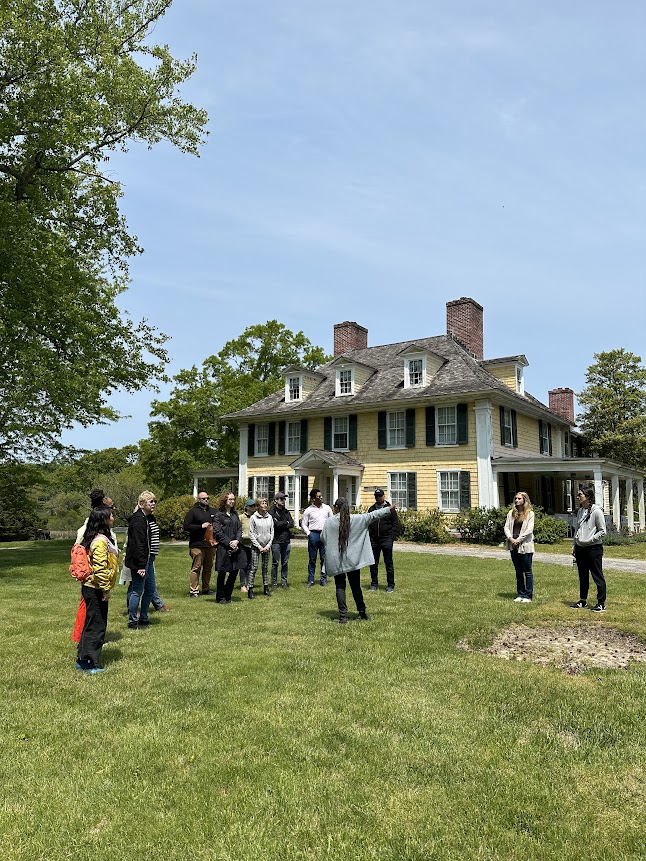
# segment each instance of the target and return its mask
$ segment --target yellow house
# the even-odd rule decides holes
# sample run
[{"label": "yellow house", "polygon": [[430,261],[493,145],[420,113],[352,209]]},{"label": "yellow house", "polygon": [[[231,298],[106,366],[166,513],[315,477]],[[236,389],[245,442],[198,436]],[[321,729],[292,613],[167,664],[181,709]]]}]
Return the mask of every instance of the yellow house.
[{"label": "yellow house", "polygon": [[334,326],[334,360],[314,371],[296,365],[284,369],[284,388],[272,395],[224,418],[237,422],[240,428],[239,495],[273,498],[275,491],[283,490],[296,517],[307,504],[311,487],[320,488],[327,503],[343,495],[356,506],[372,504],[377,486],[402,508],[438,508],[449,514],[468,507],[510,504],[517,490],[526,490],[533,502],[558,516],[572,517],[578,483],[595,482],[598,502],[605,499],[619,525],[619,480],[625,481],[628,525],[633,528],[633,491],[637,485],[640,527],[644,528],[643,476],[630,468],[601,459],[584,457],[574,425],[574,395],[571,389],[551,390],[548,407],[525,391],[524,370],[528,364],[524,355],[487,359],[483,358],[483,307],[467,297],[447,303],[447,331],[444,335],[368,348],[368,332],[363,326],[347,321]]}]

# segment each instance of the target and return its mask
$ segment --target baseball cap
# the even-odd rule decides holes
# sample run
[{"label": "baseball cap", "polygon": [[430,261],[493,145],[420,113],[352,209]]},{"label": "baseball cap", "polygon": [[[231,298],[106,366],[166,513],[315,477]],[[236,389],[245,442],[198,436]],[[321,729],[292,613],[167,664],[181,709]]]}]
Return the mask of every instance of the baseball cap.
[{"label": "baseball cap", "polygon": [[245,503],[245,507],[255,507],[257,502],[253,499],[247,499]]},{"label": "baseball cap", "polygon": [[286,494],[281,491],[282,492],[277,492],[274,497],[275,500],[282,499],[286,499]]},{"label": "baseball cap", "polygon": [[380,488],[376,488],[374,492],[374,496],[377,497],[385,496],[384,495],[384,490]]}]

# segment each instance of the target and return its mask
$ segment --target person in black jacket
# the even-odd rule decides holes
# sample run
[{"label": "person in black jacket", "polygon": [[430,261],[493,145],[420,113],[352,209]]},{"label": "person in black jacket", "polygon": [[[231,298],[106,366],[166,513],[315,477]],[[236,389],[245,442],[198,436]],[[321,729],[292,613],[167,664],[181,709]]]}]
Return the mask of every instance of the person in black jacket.
[{"label": "person in black jacket", "polygon": [[[370,591],[376,591],[378,587],[378,570],[380,555],[383,552],[387,581],[387,592],[394,592],[395,585],[393,555],[393,544],[399,533],[399,522],[396,510],[392,509],[390,517],[377,520],[370,524],[369,529],[370,540],[375,562],[370,567],[371,582]],[[376,502],[369,508],[369,512],[386,507],[390,507],[390,503],[385,500],[384,490],[377,488],[374,493]]]},{"label": "person in black jacket", "polygon": [[196,504],[189,510],[184,519],[183,527],[189,538],[189,552],[192,561],[190,575],[190,597],[195,598],[200,595],[200,571],[202,582],[202,594],[212,595],[214,591],[209,588],[216,551],[216,546],[209,544],[205,541],[205,535],[208,525],[213,526],[217,514],[217,510],[209,505],[209,495],[202,490],[198,494]]},{"label": "person in black jacket", "polygon": [[149,516],[153,514],[156,504],[155,495],[149,491],[144,491],[139,496],[137,508],[128,520],[127,549],[126,547],[125,566],[131,570],[131,582],[128,595],[128,627],[132,629],[149,625],[148,613],[155,587],[155,580],[145,576],[151,552]]},{"label": "person in black jacket", "polygon": [[231,604],[233,590],[238,570],[246,565],[246,556],[240,548],[242,533],[242,525],[239,517],[235,509],[236,497],[232,492],[228,491],[220,497],[218,509],[214,524],[214,535],[218,542],[216,559],[217,573],[217,580],[216,601],[221,604]]},{"label": "person in black jacket", "polygon": [[280,490],[274,497],[274,503],[268,511],[274,522],[274,539],[272,545],[272,565],[271,574],[272,588],[276,589],[278,584],[278,564],[281,563],[281,588],[288,588],[288,564],[291,548],[291,535],[290,531],[294,526],[294,521],[292,515],[286,508],[286,495]]}]

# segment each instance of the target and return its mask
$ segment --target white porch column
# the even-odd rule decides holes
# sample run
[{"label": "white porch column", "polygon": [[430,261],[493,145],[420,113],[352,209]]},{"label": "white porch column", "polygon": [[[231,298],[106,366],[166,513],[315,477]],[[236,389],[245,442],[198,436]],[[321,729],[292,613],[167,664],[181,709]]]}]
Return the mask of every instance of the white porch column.
[{"label": "white porch column", "polygon": [[194,474],[193,481],[193,494],[194,498],[197,498],[198,492],[198,477]]},{"label": "white porch column", "polygon": [[638,479],[637,482],[638,504],[639,512],[639,525],[640,531],[643,531],[646,527],[645,507],[644,498],[644,483],[643,479]]},{"label": "white porch column", "polygon": [[626,490],[627,512],[627,525],[630,532],[634,532],[634,506],[633,483],[633,479],[629,477],[626,481]]},{"label": "white porch column", "polygon": [[612,499],[612,516],[615,527],[619,530],[621,526],[620,492],[619,483],[619,477],[616,473],[611,475]]},{"label": "white porch column", "polygon": [[478,481],[478,506],[493,507],[497,505],[497,488],[494,483],[494,479],[491,459],[493,454],[493,429],[492,414],[493,410],[491,401],[487,399],[475,401],[476,429],[476,450]]},{"label": "white porch column", "polygon": [[301,477],[299,474],[295,474],[294,481],[294,523],[297,528],[300,524],[301,491]]},{"label": "white porch column", "polygon": [[248,494],[247,491],[247,467],[248,445],[248,425],[244,424],[240,426],[239,453],[238,488],[238,495],[246,498]]},{"label": "white porch column", "polygon": [[338,469],[333,469],[333,477],[332,498],[331,502],[334,503],[339,497],[339,473]]},{"label": "white porch column", "polygon": [[499,496],[499,485],[498,472],[495,468],[492,470],[493,490],[493,498],[492,507],[497,507],[500,505]]},{"label": "white porch column", "polygon": [[593,469],[594,485],[596,503],[603,511],[604,505],[604,497],[603,490],[602,471],[598,466]]}]

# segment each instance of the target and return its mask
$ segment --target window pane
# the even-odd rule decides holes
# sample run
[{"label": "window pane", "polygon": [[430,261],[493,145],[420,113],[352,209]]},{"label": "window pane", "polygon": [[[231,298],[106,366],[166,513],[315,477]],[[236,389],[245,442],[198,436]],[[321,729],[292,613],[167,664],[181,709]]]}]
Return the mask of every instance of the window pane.
[{"label": "window pane", "polygon": [[437,409],[438,425],[438,445],[449,445],[457,443],[457,419],[456,417],[457,411],[455,406],[451,407],[440,407]]},{"label": "window pane", "polygon": [[512,444],[512,429],[511,410],[504,407],[503,416],[503,429],[504,443],[510,445]]},{"label": "window pane", "polygon": [[269,484],[269,476],[259,476],[254,479],[255,498],[267,498],[268,494]]},{"label": "window pane", "polygon": [[268,424],[260,424],[256,426],[256,454],[268,454],[269,429]]},{"label": "window pane", "polygon": [[300,421],[295,422],[287,422],[286,429],[287,438],[286,441],[286,453],[291,454],[300,453]]},{"label": "window pane", "polygon": [[407,490],[408,480],[407,482],[408,473],[404,472],[398,472],[389,474],[390,486],[390,495],[391,499],[398,507],[403,509],[407,508],[408,501],[407,494]]},{"label": "window pane", "polygon": [[341,370],[339,373],[339,388],[340,394],[351,394],[352,390],[352,369],[347,370]]},{"label": "window pane", "polygon": [[409,386],[417,386],[422,384],[423,380],[423,361],[420,359],[409,360]]},{"label": "window pane", "polygon": [[440,506],[442,510],[459,511],[459,471],[446,472],[440,472]]},{"label": "window pane", "polygon": [[347,417],[335,418],[333,420],[333,449],[348,449],[348,417]]},{"label": "window pane", "polygon": [[301,396],[300,393],[300,377],[289,377],[289,394],[290,400],[299,400]]},{"label": "window pane", "polygon": [[293,508],[294,501],[295,497],[295,476],[285,476],[285,487],[284,491],[286,496],[285,504],[286,508]]},{"label": "window pane", "polygon": [[405,447],[405,414],[402,410],[401,412],[388,413],[388,447]]}]

